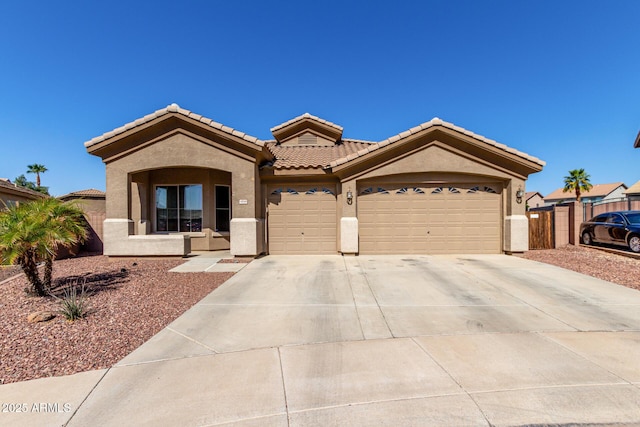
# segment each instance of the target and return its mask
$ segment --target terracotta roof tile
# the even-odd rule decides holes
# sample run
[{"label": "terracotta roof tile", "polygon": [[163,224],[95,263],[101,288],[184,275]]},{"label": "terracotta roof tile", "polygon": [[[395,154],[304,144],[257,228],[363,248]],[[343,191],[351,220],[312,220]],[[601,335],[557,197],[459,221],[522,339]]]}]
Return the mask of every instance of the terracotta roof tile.
[{"label": "terracotta roof tile", "polygon": [[178,105],[174,103],[162,109],[156,111],[143,117],[126,124],[111,131],[107,132],[84,143],[87,148],[118,135],[136,127],[140,126],[159,117],[172,113],[176,113],[198,121],[212,127],[234,135],[243,139],[248,142],[262,147],[265,143],[258,138],[252,137],[234,129],[216,122],[200,115],[179,107]]},{"label": "terracotta roof tile", "polygon": [[276,169],[322,168],[328,167],[334,160],[342,157],[357,156],[356,152],[365,150],[374,143],[358,141],[359,142],[346,140],[338,144],[331,146],[315,146],[311,145],[295,146],[282,146],[278,145],[274,142],[268,142],[267,147],[276,159],[272,166]]},{"label": "terracotta roof tile", "polygon": [[69,193],[65,195],[57,197],[60,199],[63,199],[75,197],[105,197],[106,193],[103,191],[95,189],[87,189],[85,190],[81,190]]},{"label": "terracotta roof tile", "polygon": [[[606,196],[621,186],[625,186],[623,182],[615,182],[617,183],[603,184],[594,184],[592,189],[590,191],[581,193],[581,197],[604,197]],[[563,192],[563,188],[559,188],[554,191],[545,197],[545,201],[554,200],[561,200],[565,199],[568,200],[575,199],[575,193],[569,192]]]}]

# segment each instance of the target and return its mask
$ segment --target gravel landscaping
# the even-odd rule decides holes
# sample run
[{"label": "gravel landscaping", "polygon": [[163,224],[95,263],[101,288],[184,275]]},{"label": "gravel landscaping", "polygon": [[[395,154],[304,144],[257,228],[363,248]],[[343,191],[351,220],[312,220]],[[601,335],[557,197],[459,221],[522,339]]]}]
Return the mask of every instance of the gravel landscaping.
[{"label": "gravel landscaping", "polygon": [[[49,322],[27,323],[27,315],[40,311],[59,312],[60,301],[53,297],[44,298],[29,296],[23,291],[28,285],[24,276],[5,281],[21,270],[0,268],[0,380],[0,384],[51,376],[57,376],[110,367],[154,335],[235,273],[171,273],[167,271],[185,260],[125,259],[110,260],[102,255],[56,261],[54,267],[54,294],[60,297],[68,285],[85,286],[89,293],[89,314],[84,318],[70,323],[59,314]],[[523,258],[555,265],[640,290],[640,260],[603,252],[591,248],[568,246],[560,249],[531,251],[524,254]],[[249,258],[224,262],[251,262]]]},{"label": "gravel landscaping", "polygon": [[84,319],[68,322],[59,313],[51,322],[27,323],[27,315],[40,311],[59,312],[61,302],[53,297],[46,298],[29,296],[23,291],[29,285],[23,276],[3,283],[0,288],[0,384],[51,376],[58,376],[96,369],[108,368],[145,342],[235,273],[169,273],[169,269],[181,264],[184,260],[162,260],[140,259],[110,260],[102,255],[56,261],[54,265],[54,293],[62,297],[64,288],[70,285],[84,285],[89,293],[89,313]]},{"label": "gravel landscaping", "polygon": [[606,252],[587,247],[569,245],[558,249],[529,251],[524,254],[524,258],[557,266],[635,289],[640,290],[640,260]]}]

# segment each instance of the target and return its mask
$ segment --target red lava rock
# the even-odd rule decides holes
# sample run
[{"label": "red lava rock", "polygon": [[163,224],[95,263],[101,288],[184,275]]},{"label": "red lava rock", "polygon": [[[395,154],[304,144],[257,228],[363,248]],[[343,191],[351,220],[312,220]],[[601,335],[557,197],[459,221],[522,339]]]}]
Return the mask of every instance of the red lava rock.
[{"label": "red lava rock", "polygon": [[548,250],[534,250],[526,252],[522,257],[528,259],[537,261],[557,266],[635,289],[640,290],[640,260],[581,246],[568,245],[560,248]]},{"label": "red lava rock", "polygon": [[181,260],[128,259],[124,260],[112,259],[102,256],[92,256],[55,261],[54,266],[54,286],[52,292],[59,297],[65,295],[62,288],[71,285],[85,288],[88,294],[89,313],[85,318],[69,323],[61,315],[45,323],[28,323],[24,320],[30,313],[43,311],[56,312],[60,309],[60,301],[53,297],[29,297],[24,291],[28,284],[25,277],[21,276],[0,285],[0,301],[2,312],[0,319],[0,384],[51,376],[66,375],[89,370],[109,368],[150,338],[233,275],[233,273],[171,273],[167,271],[185,261]]}]

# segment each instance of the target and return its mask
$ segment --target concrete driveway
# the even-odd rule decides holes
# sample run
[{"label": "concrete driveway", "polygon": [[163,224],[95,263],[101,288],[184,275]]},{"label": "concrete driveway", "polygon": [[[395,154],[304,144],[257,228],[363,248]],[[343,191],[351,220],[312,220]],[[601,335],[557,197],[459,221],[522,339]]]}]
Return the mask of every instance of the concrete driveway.
[{"label": "concrete driveway", "polygon": [[171,425],[194,426],[229,424],[245,426],[382,425],[463,425],[468,426],[554,424],[640,425],[640,292],[555,267],[508,256],[270,256],[254,261],[112,369],[0,386],[0,401],[53,402],[68,403],[69,410],[45,413],[0,413],[0,424],[50,425],[68,422],[69,426]]}]

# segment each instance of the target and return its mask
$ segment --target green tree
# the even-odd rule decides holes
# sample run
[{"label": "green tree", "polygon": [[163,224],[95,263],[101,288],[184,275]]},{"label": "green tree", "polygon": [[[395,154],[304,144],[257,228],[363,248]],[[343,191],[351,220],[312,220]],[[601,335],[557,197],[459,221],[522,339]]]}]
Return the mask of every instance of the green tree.
[{"label": "green tree", "polygon": [[36,186],[34,182],[28,181],[24,174],[22,174],[14,179],[14,183],[18,186],[34,190],[36,189]]},{"label": "green tree", "polygon": [[49,195],[48,188],[50,187],[42,186],[37,186],[33,181],[28,181],[24,174],[22,174],[14,179],[14,183],[18,186],[40,192],[46,195]]},{"label": "green tree", "polygon": [[580,202],[582,192],[588,192],[593,186],[590,182],[590,176],[586,173],[584,169],[577,169],[575,170],[570,170],[569,175],[564,177],[564,184],[563,192],[575,192],[577,202]]},{"label": "green tree", "polygon": [[[10,207],[0,214],[0,259],[4,262],[21,266],[31,286],[31,292],[41,296],[45,295],[50,291],[52,278],[53,262],[58,249],[62,247],[70,247],[85,240],[87,236],[86,225],[82,210],[73,204],[66,203],[54,198],[46,198]],[[44,270],[41,278],[37,265],[44,261]]]}]

